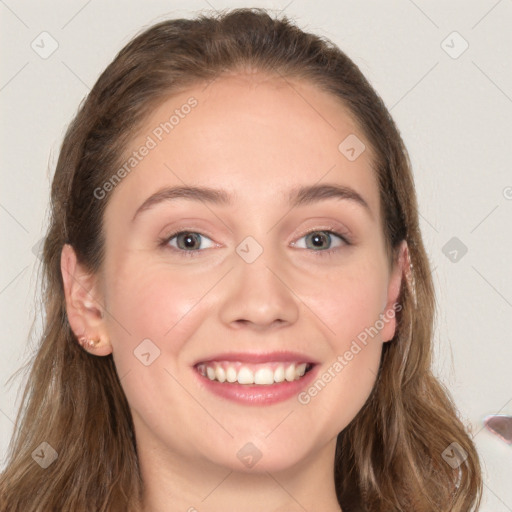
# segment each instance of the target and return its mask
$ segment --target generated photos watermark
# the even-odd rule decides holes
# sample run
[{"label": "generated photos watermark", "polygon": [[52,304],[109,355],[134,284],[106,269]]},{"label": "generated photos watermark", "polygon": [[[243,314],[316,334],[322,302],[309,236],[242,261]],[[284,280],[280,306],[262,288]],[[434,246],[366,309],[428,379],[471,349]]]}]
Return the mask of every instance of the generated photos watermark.
[{"label": "generated photos watermark", "polygon": [[162,140],[175,129],[198,104],[197,98],[191,96],[187,101],[178,108],[176,108],[168,120],[162,122],[152,130],[151,134],[147,136],[145,141],[138,149],[133,151],[132,153],[112,176],[104,182],[102,186],[94,189],[93,195],[98,200],[104,199],[108,193],[112,191],[127,175],[131,173],[144,158],[149,155],[152,150],[155,149]]},{"label": "generated photos watermark", "polygon": [[392,309],[387,310],[384,314],[381,313],[378,320],[370,327],[364,328],[352,342],[349,348],[342,355],[338,355],[336,359],[315,381],[308,389],[299,393],[297,398],[300,404],[305,405],[309,404],[314,397],[316,396],[357,356],[368,343],[368,340],[373,338],[379,334],[379,333],[387,323],[396,317],[396,313],[402,310],[402,305],[398,303],[394,303]]}]

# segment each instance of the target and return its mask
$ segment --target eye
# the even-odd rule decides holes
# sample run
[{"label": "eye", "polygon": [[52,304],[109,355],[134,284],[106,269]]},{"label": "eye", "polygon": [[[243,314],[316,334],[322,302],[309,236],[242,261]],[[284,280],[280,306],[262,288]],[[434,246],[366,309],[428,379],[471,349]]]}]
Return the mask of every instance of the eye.
[{"label": "eye", "polygon": [[[160,241],[160,245],[170,247],[174,250],[186,253],[192,253],[197,252],[201,249],[207,249],[213,247],[214,243],[212,240],[200,233],[192,231],[178,231],[166,237]],[[202,240],[207,240],[211,243],[205,247],[205,245]],[[191,256],[194,254],[186,254]]]},{"label": "eye", "polygon": [[[332,253],[340,247],[351,244],[343,234],[328,230],[314,230],[299,239],[300,240],[304,239],[306,244],[294,242],[292,245],[296,247],[310,249],[315,252],[324,253]],[[332,248],[333,237],[336,244]],[[328,245],[328,247],[324,246]]]},{"label": "eye", "polygon": [[[202,250],[211,248],[216,245],[211,239],[200,233],[193,231],[182,230],[173,233],[159,240],[159,245],[180,253],[183,255],[193,257],[199,255]],[[331,230],[314,230],[301,237],[298,242],[291,243],[295,247],[309,249],[321,255],[330,255],[341,247],[351,244],[345,235]],[[204,240],[208,241],[205,247]],[[306,242],[299,242],[304,239]]]}]

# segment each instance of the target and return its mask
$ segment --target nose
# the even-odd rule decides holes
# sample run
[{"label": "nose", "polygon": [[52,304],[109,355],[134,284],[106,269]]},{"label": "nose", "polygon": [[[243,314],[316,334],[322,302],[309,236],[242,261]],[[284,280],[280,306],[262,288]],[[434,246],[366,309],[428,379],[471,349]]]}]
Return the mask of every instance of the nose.
[{"label": "nose", "polygon": [[240,328],[247,325],[256,330],[282,327],[296,322],[299,314],[299,299],[294,292],[289,272],[284,268],[284,264],[279,264],[278,254],[270,254],[271,251],[266,249],[252,264],[245,261],[235,253],[234,255],[235,267],[229,276],[228,280],[225,284],[223,299],[220,308],[220,318],[222,322],[232,328]]}]

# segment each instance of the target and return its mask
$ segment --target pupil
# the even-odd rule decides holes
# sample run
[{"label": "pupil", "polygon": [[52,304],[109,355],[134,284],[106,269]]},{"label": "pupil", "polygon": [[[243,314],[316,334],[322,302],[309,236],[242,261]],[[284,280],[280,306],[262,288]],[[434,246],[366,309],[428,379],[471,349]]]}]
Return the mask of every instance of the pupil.
[{"label": "pupil", "polygon": [[185,247],[189,248],[194,248],[194,245],[197,241],[197,235],[191,234],[186,234],[185,238],[184,236],[184,241]]},{"label": "pupil", "polygon": [[319,234],[312,235],[312,240],[315,247],[318,247],[322,245],[322,243],[325,243],[328,237],[326,234],[322,234],[322,232],[318,232]]}]

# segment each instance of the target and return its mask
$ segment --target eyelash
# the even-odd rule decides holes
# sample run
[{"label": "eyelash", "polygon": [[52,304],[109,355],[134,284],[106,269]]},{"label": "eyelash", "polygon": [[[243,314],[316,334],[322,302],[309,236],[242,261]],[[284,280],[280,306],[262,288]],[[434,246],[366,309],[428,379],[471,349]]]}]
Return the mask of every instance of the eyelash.
[{"label": "eyelash", "polygon": [[[181,230],[172,233],[169,235],[159,239],[158,245],[163,248],[171,250],[174,252],[182,253],[183,256],[188,257],[197,257],[204,250],[197,250],[187,251],[168,246],[169,242],[178,235],[186,233],[190,233],[197,234],[203,237],[210,238],[203,234],[203,233],[191,230]],[[342,240],[343,244],[349,246],[352,244],[345,234],[340,233],[332,229],[315,229],[307,232],[300,236],[299,239],[300,239],[312,233],[322,232],[330,235],[334,235]],[[334,247],[336,248],[316,251],[311,249],[307,249],[322,257],[328,257],[333,256],[335,252],[342,248],[340,247]]]}]

